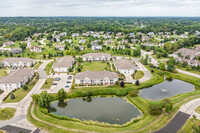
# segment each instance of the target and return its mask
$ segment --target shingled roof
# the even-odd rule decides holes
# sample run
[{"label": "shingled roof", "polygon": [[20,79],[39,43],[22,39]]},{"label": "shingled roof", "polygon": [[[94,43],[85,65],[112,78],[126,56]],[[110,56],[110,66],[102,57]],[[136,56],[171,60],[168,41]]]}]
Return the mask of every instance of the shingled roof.
[{"label": "shingled roof", "polygon": [[77,73],[75,76],[76,79],[80,79],[85,80],[83,79],[88,78],[93,80],[97,79],[102,80],[107,77],[107,78],[112,79],[118,79],[118,74],[117,73],[104,70],[105,71],[88,71],[88,70],[84,72]]},{"label": "shingled roof", "polygon": [[96,58],[103,57],[101,56],[107,57],[111,57],[111,55],[106,53],[87,53],[89,54],[85,54],[81,57],[86,58],[87,58],[91,56],[91,57]]},{"label": "shingled roof", "polygon": [[133,63],[131,60],[122,59],[119,59],[119,60],[114,61],[115,67],[119,69],[133,69],[137,66],[134,64]]},{"label": "shingled roof", "polygon": [[23,82],[26,76],[31,75],[33,71],[32,69],[20,69],[18,70],[14,70],[9,73],[8,76],[4,77],[3,76],[0,80],[0,84],[15,83]]},{"label": "shingled roof", "polygon": [[19,58],[13,57],[15,58],[7,58],[0,62],[2,62],[2,63],[6,62],[11,63],[16,63],[20,62],[27,63],[35,61],[33,60],[35,59],[27,58]]},{"label": "shingled roof", "polygon": [[57,58],[57,63],[53,63],[53,67],[70,67],[75,60],[72,56],[65,56],[67,57]]}]

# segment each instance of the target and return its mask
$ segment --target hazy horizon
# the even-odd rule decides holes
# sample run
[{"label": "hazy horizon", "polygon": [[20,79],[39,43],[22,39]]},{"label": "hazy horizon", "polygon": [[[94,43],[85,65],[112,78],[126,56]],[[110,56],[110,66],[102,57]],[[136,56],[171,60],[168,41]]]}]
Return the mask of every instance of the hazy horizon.
[{"label": "hazy horizon", "polygon": [[74,1],[68,0],[7,0],[0,2],[0,17],[17,17],[21,16],[25,17],[27,16],[34,17],[44,17],[48,16],[57,17],[65,16],[90,17],[107,17],[105,16],[112,17],[138,17],[142,16],[147,17],[200,17],[200,0],[164,0],[166,1],[160,0],[100,0],[83,0],[85,1],[77,0],[72,0]]}]

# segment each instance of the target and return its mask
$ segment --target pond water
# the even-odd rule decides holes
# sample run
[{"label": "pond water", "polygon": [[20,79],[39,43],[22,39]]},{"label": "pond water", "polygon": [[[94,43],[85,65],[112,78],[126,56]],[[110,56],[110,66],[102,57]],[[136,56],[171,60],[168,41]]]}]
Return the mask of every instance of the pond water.
[{"label": "pond water", "polygon": [[59,103],[59,101],[55,101],[51,103],[51,107],[53,108],[51,112],[52,113],[58,116],[66,116],[70,118],[76,118],[82,120],[91,120],[100,122],[104,122],[112,124],[123,124],[129,121],[133,118],[137,118],[138,116],[142,116],[142,114],[135,106],[131,104],[126,102],[126,100],[119,97],[107,97],[109,98],[101,97],[92,97],[94,98],[80,99],[78,98],[74,99],[70,99],[70,100]]},{"label": "pond water", "polygon": [[171,80],[173,81],[169,81],[165,80],[165,81],[161,83],[148,88],[141,89],[139,92],[139,96],[140,96],[146,99],[156,100],[160,100],[165,98],[170,97],[183,93],[191,92],[195,90],[195,86],[189,83],[185,82],[181,80],[175,79]]}]

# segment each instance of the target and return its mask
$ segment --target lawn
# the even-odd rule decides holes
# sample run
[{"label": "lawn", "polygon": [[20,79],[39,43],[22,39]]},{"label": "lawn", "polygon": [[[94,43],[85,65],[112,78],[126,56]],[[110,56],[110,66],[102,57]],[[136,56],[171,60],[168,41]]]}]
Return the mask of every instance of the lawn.
[{"label": "lawn", "polygon": [[196,108],[195,111],[200,114],[200,106]]},{"label": "lawn", "polygon": [[16,109],[8,107],[7,108],[1,109],[0,110],[0,120],[6,120],[11,119],[14,115],[16,111]]},{"label": "lawn", "polygon": [[0,78],[3,76],[7,76],[8,75],[6,71],[6,69],[0,69]]},{"label": "lawn", "polygon": [[42,89],[50,89],[51,86],[54,81],[54,79],[52,78],[47,78],[45,82],[41,88]]},{"label": "lawn", "polygon": [[86,62],[82,63],[82,71],[81,69],[82,72],[87,70],[92,71],[101,71],[105,70],[105,68],[108,70],[110,70],[110,65],[107,65],[107,62],[94,62],[96,61],[93,62],[89,63],[91,62]]},{"label": "lawn", "polygon": [[192,73],[200,75],[200,71],[193,69],[188,70],[185,68],[180,68],[178,67],[176,68],[184,71],[187,71]]},{"label": "lawn", "polygon": [[182,127],[178,133],[199,133],[200,131],[200,125],[199,127],[200,120],[197,120],[196,118],[196,120],[192,118],[190,118],[190,120],[189,118],[183,127]]},{"label": "lawn", "polygon": [[34,67],[34,69],[39,69],[40,65],[44,62],[40,61],[38,63],[37,61]]},{"label": "lawn", "polygon": [[144,74],[143,71],[138,71],[134,74],[133,75],[134,80],[135,79],[139,79],[143,78]]},{"label": "lawn", "polygon": [[48,63],[45,68],[46,70],[46,74],[49,75],[50,75],[53,64],[53,60],[52,62]]},{"label": "lawn", "polygon": [[12,103],[21,101],[29,92],[34,86],[37,82],[39,79],[38,73],[37,76],[33,82],[31,80],[29,85],[28,83],[28,90],[23,90],[22,88],[18,89],[13,93],[15,97],[15,99],[11,99],[10,96],[4,101],[2,102],[7,103]]}]

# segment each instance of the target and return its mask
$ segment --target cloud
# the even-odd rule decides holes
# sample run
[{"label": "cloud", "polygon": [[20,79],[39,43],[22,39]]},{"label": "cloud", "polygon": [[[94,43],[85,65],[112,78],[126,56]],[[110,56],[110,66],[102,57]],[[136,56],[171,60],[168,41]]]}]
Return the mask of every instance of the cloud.
[{"label": "cloud", "polygon": [[200,1],[198,0],[83,0],[28,0],[0,0],[0,16],[200,16]]}]

